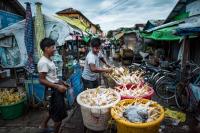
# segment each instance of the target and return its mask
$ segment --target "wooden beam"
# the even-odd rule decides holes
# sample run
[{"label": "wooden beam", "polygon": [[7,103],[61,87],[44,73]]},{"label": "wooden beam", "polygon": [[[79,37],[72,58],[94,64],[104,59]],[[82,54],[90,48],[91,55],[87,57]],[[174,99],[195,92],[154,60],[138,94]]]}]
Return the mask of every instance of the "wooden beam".
[{"label": "wooden beam", "polygon": [[183,50],[181,64],[181,79],[183,79],[186,75],[185,76],[186,72],[186,65],[189,60],[189,50],[190,52],[189,45],[189,36],[185,36],[182,44],[183,46]]}]

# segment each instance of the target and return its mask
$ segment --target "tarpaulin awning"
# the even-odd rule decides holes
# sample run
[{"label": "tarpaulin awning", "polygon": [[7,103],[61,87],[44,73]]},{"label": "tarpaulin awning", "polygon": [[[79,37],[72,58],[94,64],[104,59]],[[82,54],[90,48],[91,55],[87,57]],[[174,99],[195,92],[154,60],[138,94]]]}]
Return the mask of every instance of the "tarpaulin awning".
[{"label": "tarpaulin awning", "polygon": [[177,27],[178,26],[171,26],[173,27],[168,27],[153,31],[154,32],[149,33],[141,32],[140,34],[145,38],[157,40],[170,41],[183,39],[182,38],[181,36],[174,35],[174,32]]},{"label": "tarpaulin awning", "polygon": [[186,19],[189,15],[189,13],[187,12],[182,12],[180,13],[176,16],[172,19],[174,20],[182,20]]},{"label": "tarpaulin awning", "polygon": [[177,28],[175,33],[178,35],[183,35],[183,36],[187,35],[191,35],[198,34],[200,33],[200,15],[198,15],[190,17],[185,20],[185,23],[179,24],[179,26]]},{"label": "tarpaulin awning", "polygon": [[[0,65],[4,68],[9,68],[24,67],[25,64],[28,58],[28,56],[26,48],[24,39],[25,33],[25,20],[23,20],[5,28],[0,30]],[[74,32],[74,30],[69,24],[62,20],[51,16],[44,15],[45,36],[46,37],[52,37],[57,39],[56,44],[58,44],[58,46],[60,46],[64,45],[67,37],[71,36],[70,33]],[[38,55],[34,54],[34,60],[36,62],[38,61],[36,57]],[[1,46],[5,46],[6,47],[1,47]]]},{"label": "tarpaulin awning", "polygon": [[91,37],[92,37],[92,35],[83,31],[83,35],[82,38],[84,42],[88,43],[89,42]]},{"label": "tarpaulin awning", "polygon": [[176,34],[179,35],[186,36],[187,35],[200,34],[200,27],[195,27],[197,28],[180,28],[176,29]]},{"label": "tarpaulin awning", "polygon": [[85,32],[89,31],[88,30],[88,29],[87,25],[82,22],[78,19],[74,19],[64,16],[55,16],[58,18],[65,21],[66,22],[72,25],[77,27],[81,30]]},{"label": "tarpaulin awning", "polygon": [[84,36],[82,37],[83,41],[85,41],[87,44],[89,42],[90,38],[89,36]]},{"label": "tarpaulin awning", "polygon": [[113,37],[117,40],[120,39],[124,34],[124,32],[121,32],[117,34]]},{"label": "tarpaulin awning", "polygon": [[178,21],[174,21],[164,24],[161,25],[147,30],[145,32],[149,33],[154,31],[157,30],[169,27],[178,26],[176,25],[180,24],[184,22],[184,20],[176,20]]}]

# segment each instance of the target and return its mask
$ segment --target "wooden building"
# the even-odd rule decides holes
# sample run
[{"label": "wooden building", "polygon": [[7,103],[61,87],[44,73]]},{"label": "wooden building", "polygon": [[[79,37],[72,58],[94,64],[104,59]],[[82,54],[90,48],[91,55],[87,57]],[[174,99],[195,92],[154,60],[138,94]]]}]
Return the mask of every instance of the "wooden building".
[{"label": "wooden building", "polygon": [[78,19],[84,23],[88,26],[88,30],[94,34],[102,34],[102,30],[100,28],[98,24],[94,24],[84,15],[79,11],[75,9],[71,8],[66,8],[68,9],[65,9],[56,13],[58,15],[62,16],[66,16],[72,18]]}]

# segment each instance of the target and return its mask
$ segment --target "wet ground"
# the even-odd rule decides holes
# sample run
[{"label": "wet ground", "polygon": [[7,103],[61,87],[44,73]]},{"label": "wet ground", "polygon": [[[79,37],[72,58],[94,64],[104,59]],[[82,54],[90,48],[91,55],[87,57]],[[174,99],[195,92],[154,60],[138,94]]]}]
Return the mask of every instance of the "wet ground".
[{"label": "wet ground", "polygon": [[[25,111],[25,112],[23,116],[14,120],[4,120],[0,118],[0,133],[38,133],[41,131],[38,127],[40,124],[47,110],[39,108],[35,109],[30,109],[30,108]],[[200,133],[200,123],[194,119],[193,114],[191,113],[187,113],[187,117],[186,122],[177,124],[173,124],[173,121],[165,120],[162,122],[160,128],[159,132],[162,133],[185,133],[189,132],[194,133]],[[84,133],[84,127],[80,109],[81,108],[77,105],[67,113],[70,115],[63,121],[64,125],[62,127],[62,133]],[[160,99],[155,95],[152,100],[159,102],[162,106],[170,108],[174,110],[177,110],[173,100],[169,101],[164,101]],[[103,133],[116,133],[116,130],[114,125],[109,125],[107,130],[102,132]],[[88,133],[92,133],[95,131],[87,130],[85,131]],[[49,121],[49,126],[53,125],[52,121]],[[114,62],[111,64],[118,65],[118,63]],[[102,79],[102,84],[104,84],[103,81]]]},{"label": "wet ground", "polygon": [[[46,110],[44,109],[29,109],[28,111],[27,109],[23,116],[14,120],[6,120],[0,119],[0,133],[40,133],[41,130],[38,127],[43,119],[46,112]],[[164,120],[161,125],[160,128],[159,132],[162,133],[185,133],[189,132],[194,133],[200,133],[200,124],[193,118],[193,114],[188,113],[187,116],[186,122],[182,123],[177,124],[179,125],[174,125],[172,121]],[[62,127],[62,133],[84,133],[84,127],[82,119],[81,112],[79,106],[75,106],[74,108],[69,111],[68,110],[69,117],[65,118],[63,122],[64,123]],[[172,109],[176,110],[176,107],[172,105],[171,106],[169,102],[164,102],[159,99],[155,96],[154,96],[153,100],[155,100],[168,107]],[[100,133],[115,133],[116,131],[115,127],[113,125],[109,125],[107,130]],[[88,133],[96,133],[96,132],[89,130],[85,131]],[[53,122],[51,121],[50,120],[49,125],[49,126],[53,126]]]},{"label": "wet ground", "polygon": [[[173,121],[170,119],[165,118],[163,122],[161,124],[159,132],[164,133],[200,133],[200,123],[194,118],[194,114],[192,113],[186,112],[182,112],[185,113],[186,113],[186,120],[187,121],[183,122],[176,123],[176,121]],[[165,101],[159,98],[155,95],[154,95],[152,99],[152,100],[156,101],[165,108],[168,108],[172,110],[179,111],[180,111],[177,107],[175,103],[175,101],[174,99],[167,101]]]}]

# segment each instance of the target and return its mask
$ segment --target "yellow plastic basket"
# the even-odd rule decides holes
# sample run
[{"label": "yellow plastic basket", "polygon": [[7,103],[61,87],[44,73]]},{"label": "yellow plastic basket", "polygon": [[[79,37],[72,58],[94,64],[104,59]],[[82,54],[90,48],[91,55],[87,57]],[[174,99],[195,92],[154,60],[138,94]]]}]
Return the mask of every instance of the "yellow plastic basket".
[{"label": "yellow plastic basket", "polygon": [[115,120],[117,124],[117,133],[158,133],[160,125],[164,118],[164,109],[159,104],[155,103],[154,102],[153,106],[158,107],[159,111],[160,109],[160,114],[161,114],[159,118],[153,121],[144,123],[134,123],[130,122],[124,118],[119,116],[119,108],[131,104],[135,103],[137,101],[138,103],[138,101],[142,103],[146,103],[151,100],[145,99],[126,99],[121,101],[117,104],[111,109],[111,115]]}]

